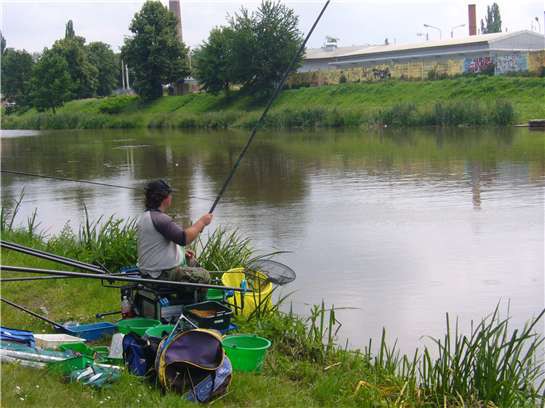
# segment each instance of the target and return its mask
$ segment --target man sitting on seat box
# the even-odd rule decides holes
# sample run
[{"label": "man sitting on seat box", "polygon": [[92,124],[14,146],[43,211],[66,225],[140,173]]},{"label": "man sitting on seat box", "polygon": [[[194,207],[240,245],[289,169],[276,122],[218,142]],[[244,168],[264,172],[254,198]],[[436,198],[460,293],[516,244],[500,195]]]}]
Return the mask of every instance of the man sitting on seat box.
[{"label": "man sitting on seat box", "polygon": [[175,281],[183,281],[197,283],[210,283],[210,273],[203,268],[198,267],[192,254],[188,252],[187,258],[184,246],[192,242],[212,220],[213,215],[209,213],[202,216],[192,225],[185,229],[177,225],[165,212],[172,204],[172,189],[163,179],[148,183],[145,190],[145,200],[146,210],[139,218],[137,223],[138,241],[138,266],[143,276],[155,279]]}]

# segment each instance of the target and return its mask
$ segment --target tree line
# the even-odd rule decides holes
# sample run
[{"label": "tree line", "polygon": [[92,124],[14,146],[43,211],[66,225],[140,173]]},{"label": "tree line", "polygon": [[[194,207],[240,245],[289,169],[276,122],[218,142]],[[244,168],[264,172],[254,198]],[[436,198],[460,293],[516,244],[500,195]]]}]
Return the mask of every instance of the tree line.
[{"label": "tree line", "polygon": [[33,107],[41,111],[48,109],[54,110],[68,100],[110,95],[118,83],[119,63],[119,56],[112,51],[109,45],[102,42],[93,42],[86,44],[85,38],[76,35],[71,19],[66,25],[65,36],[54,43],[51,48],[45,48],[40,55],[34,56],[23,50],[18,50],[3,47],[2,52],[2,92],[4,99],[15,103],[18,110],[23,110]]},{"label": "tree line", "polygon": [[[129,26],[132,35],[126,39],[119,55],[114,53],[109,45],[102,42],[92,42],[86,45],[86,39],[75,34],[73,21],[67,22],[64,38],[58,40],[49,48],[45,48],[40,55],[34,56],[25,51],[6,48],[5,40],[2,36],[2,92],[4,99],[15,103],[17,110],[25,110],[34,106],[38,111],[53,110],[72,99],[108,96],[121,82],[120,59],[129,65],[132,88],[145,102],[162,96],[165,84],[182,83],[190,74],[199,81],[203,90],[216,94],[220,92],[228,93],[234,86],[250,94],[262,96],[268,94],[279,80],[302,41],[302,35],[298,28],[298,19],[293,10],[277,1],[264,0],[254,13],[243,7],[237,13],[227,18],[227,24],[213,29],[201,46],[191,52],[176,36],[176,16],[158,1],[147,1],[135,15]],[[294,69],[302,63],[300,58]]]}]

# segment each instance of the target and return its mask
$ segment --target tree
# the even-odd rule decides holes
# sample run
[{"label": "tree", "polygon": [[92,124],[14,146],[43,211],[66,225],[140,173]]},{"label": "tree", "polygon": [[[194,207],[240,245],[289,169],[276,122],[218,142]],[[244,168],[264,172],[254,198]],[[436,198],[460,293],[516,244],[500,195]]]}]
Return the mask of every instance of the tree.
[{"label": "tree", "polygon": [[38,111],[42,111],[50,109],[55,113],[57,108],[63,105],[65,101],[70,100],[71,88],[71,79],[66,60],[57,51],[45,49],[40,59],[34,66],[32,72],[31,88],[32,90],[31,96],[34,105]]},{"label": "tree", "polygon": [[108,96],[117,85],[119,72],[118,67],[118,59],[108,44],[101,42],[92,42],[86,47],[89,61],[98,71],[97,79],[98,81],[96,91],[97,95],[102,96]]},{"label": "tree", "polygon": [[[264,0],[259,7],[256,12],[250,13],[242,7],[240,14],[236,14],[230,21],[231,28],[235,30],[234,49],[234,58],[237,62],[235,80],[251,93],[264,94],[270,93],[279,81],[303,41],[302,33],[298,30],[298,19],[293,10],[282,4],[278,1]],[[302,54],[297,59],[293,70],[300,66],[302,59]]]},{"label": "tree", "polygon": [[3,37],[1,30],[0,33],[0,55],[4,55],[4,53],[6,49],[6,40],[4,36]]},{"label": "tree", "polygon": [[502,25],[500,13],[498,3],[493,3],[492,6],[487,6],[487,10],[486,23],[481,19],[481,33],[485,34],[488,33],[496,33],[502,31],[501,23]]},{"label": "tree", "polygon": [[8,100],[16,103],[17,109],[22,108],[29,107],[31,103],[29,95],[30,91],[30,84],[32,73],[33,62],[32,57],[29,53],[24,50],[20,51],[19,50],[7,49],[2,57],[1,72],[1,83],[3,96]]},{"label": "tree", "polygon": [[66,25],[65,32],[65,39],[74,38],[75,38],[75,33],[72,20],[69,20]]},{"label": "tree", "polygon": [[174,82],[189,75],[187,60],[188,51],[184,44],[179,41],[176,32],[176,16],[159,2],[153,1],[147,1],[139,12],[135,14],[129,28],[134,35],[130,38],[126,38],[122,51],[122,57],[126,62],[134,75],[133,87],[137,93],[147,100],[155,99],[162,96],[162,85]]},{"label": "tree", "polygon": [[95,96],[98,85],[98,69],[89,61],[87,52],[80,38],[76,37],[56,41],[51,49],[56,52],[66,60],[67,64],[73,84],[71,96],[72,99],[86,98]]},{"label": "tree", "polygon": [[211,93],[216,94],[223,90],[227,95],[233,76],[233,67],[234,63],[232,53],[233,30],[227,27],[218,27],[211,30],[208,40],[203,43],[202,46],[193,53],[193,58],[194,76],[198,79],[204,90]]},{"label": "tree", "polygon": [[90,62],[87,54],[87,50],[85,46],[85,37],[77,36],[75,33],[72,21],[70,19],[66,25],[65,38],[57,41],[53,44],[52,50],[56,52],[66,60],[67,64],[73,84],[71,88],[71,99],[76,99],[92,97],[96,95],[98,84],[98,69]]}]

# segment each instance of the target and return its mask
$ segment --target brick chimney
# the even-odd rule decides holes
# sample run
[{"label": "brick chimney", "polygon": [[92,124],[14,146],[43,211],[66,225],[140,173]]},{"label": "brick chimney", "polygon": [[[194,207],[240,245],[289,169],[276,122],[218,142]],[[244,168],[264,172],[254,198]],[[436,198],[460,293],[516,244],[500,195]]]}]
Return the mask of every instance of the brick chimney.
[{"label": "brick chimney", "polygon": [[170,11],[175,14],[177,21],[177,35],[180,42],[183,42],[181,17],[180,4],[179,0],[170,0],[169,3],[169,11]]},{"label": "brick chimney", "polygon": [[476,19],[476,8],[475,4],[469,4],[468,7],[468,19],[469,35],[471,36],[475,36],[477,32]]}]

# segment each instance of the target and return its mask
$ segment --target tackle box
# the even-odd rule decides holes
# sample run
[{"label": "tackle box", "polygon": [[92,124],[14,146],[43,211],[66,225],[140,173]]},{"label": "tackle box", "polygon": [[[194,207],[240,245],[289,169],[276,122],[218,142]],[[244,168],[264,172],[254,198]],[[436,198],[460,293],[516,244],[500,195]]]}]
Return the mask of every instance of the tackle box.
[{"label": "tackle box", "polygon": [[227,329],[230,324],[230,320],[234,312],[229,307],[222,303],[215,301],[206,301],[189,305],[184,307],[184,314],[200,328],[205,328],[219,330],[219,331]]}]

